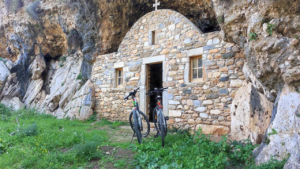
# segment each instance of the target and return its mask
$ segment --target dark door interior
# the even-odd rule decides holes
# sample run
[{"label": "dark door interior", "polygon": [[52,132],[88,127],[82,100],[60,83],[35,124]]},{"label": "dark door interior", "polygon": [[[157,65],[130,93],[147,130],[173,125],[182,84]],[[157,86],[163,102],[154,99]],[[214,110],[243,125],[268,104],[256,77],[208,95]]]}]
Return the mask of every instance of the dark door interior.
[{"label": "dark door interior", "polygon": [[[163,74],[162,63],[158,63],[160,64],[153,64],[149,65],[148,70],[149,70],[148,77],[149,78],[148,81],[149,82],[148,87],[148,91],[153,91],[155,87],[156,88],[162,88],[163,84],[163,80],[162,76]],[[155,95],[151,95],[149,101],[149,121],[152,122],[153,122],[153,111],[156,106],[156,99],[155,101],[156,96]]]}]

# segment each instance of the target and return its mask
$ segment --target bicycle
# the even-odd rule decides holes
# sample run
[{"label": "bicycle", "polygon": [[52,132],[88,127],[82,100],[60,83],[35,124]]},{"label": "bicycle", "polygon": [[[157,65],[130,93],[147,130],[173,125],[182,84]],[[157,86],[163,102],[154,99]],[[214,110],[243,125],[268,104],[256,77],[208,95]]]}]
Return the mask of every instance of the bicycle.
[{"label": "bicycle", "polygon": [[[129,93],[129,95],[124,97],[124,100],[128,100],[130,96],[131,98],[132,96],[134,108],[132,112],[131,112],[129,116],[129,120],[131,127],[134,132],[133,136],[136,134],[139,144],[143,143],[142,142],[142,137],[147,137],[150,131],[150,126],[149,121],[147,117],[143,112],[139,110],[139,107],[136,96],[137,91],[141,88],[138,88],[132,92]],[[143,124],[144,123],[146,123],[146,129],[144,129]],[[140,113],[137,113],[138,112]],[[146,133],[143,133],[144,132]]]},{"label": "bicycle", "polygon": [[163,148],[164,146],[164,139],[167,135],[167,120],[169,120],[169,117],[167,116],[165,117],[163,113],[163,107],[161,102],[162,98],[160,95],[160,93],[164,91],[165,89],[169,89],[167,88],[161,88],[159,89],[155,88],[154,91],[151,91],[145,95],[151,95],[156,94],[157,105],[153,111],[153,114],[155,127],[158,132],[158,133],[161,137],[162,143]]}]

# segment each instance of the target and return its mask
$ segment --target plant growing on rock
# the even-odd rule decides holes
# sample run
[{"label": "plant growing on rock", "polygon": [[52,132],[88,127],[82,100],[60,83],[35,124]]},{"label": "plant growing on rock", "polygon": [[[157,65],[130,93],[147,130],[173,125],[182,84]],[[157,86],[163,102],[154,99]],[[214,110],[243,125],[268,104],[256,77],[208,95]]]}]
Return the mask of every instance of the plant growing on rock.
[{"label": "plant growing on rock", "polygon": [[253,32],[249,34],[249,40],[252,41],[257,39],[257,34]]},{"label": "plant growing on rock", "polygon": [[34,2],[29,5],[28,6],[26,9],[26,13],[34,20],[38,20],[39,18],[39,17],[36,11],[37,7],[40,5],[41,1],[38,1]]},{"label": "plant growing on rock", "polygon": [[267,30],[268,34],[271,35],[272,35],[272,31],[274,30],[275,26],[275,25],[268,23]]},{"label": "plant growing on rock", "polygon": [[224,24],[224,15],[222,15],[218,17],[218,23],[222,24],[223,22]]},{"label": "plant growing on rock", "polygon": [[81,73],[80,72],[76,79],[77,80],[82,80],[83,78]]}]

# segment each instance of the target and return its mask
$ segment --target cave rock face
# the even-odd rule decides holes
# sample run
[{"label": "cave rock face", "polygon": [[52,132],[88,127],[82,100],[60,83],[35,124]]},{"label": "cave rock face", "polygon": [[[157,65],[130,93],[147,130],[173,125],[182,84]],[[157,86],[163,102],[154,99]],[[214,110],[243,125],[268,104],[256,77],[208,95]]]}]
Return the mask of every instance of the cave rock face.
[{"label": "cave rock face", "polygon": [[273,108],[273,103],[268,100],[264,95],[260,93],[253,87],[252,83],[248,83],[243,85],[236,93],[233,101],[231,107],[231,120],[232,118],[231,127],[231,132],[230,134],[233,140],[242,140],[249,139],[255,144],[260,144],[263,136],[271,121],[271,116]]},{"label": "cave rock face", "polygon": [[255,160],[258,164],[266,162],[271,159],[271,155],[280,160],[288,157],[288,153],[291,155],[285,167],[286,169],[295,168],[300,168],[299,154],[300,150],[299,144],[300,146],[300,137],[299,133],[300,129],[300,118],[299,114],[300,108],[300,95],[292,86],[285,85],[279,99],[277,111],[276,116],[274,120],[268,128],[267,133],[268,139],[262,144],[254,152]]}]

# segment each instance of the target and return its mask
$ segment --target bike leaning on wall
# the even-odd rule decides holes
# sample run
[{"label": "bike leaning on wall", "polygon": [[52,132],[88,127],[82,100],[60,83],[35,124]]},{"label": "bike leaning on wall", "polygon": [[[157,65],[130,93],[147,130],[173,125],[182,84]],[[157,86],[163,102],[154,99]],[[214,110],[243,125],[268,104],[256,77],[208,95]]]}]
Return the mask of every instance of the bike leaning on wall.
[{"label": "bike leaning on wall", "polygon": [[[132,129],[134,131],[134,135],[136,135],[139,143],[140,145],[142,142],[142,137],[147,137],[150,131],[150,126],[149,121],[147,117],[144,113],[139,110],[139,107],[136,96],[137,91],[141,88],[137,88],[132,92],[129,93],[129,95],[124,97],[124,100],[128,100],[130,96],[133,100],[133,102],[134,108],[129,117],[129,121]],[[145,126],[142,125],[144,124]]]},{"label": "bike leaning on wall", "polygon": [[153,111],[153,114],[155,127],[158,133],[161,137],[162,142],[162,146],[164,146],[164,138],[166,137],[167,133],[167,120],[169,120],[169,118],[163,114],[162,97],[160,94],[166,89],[169,89],[167,88],[163,88],[157,89],[159,88],[155,88],[154,91],[151,91],[145,95],[151,95],[155,94],[156,96],[157,105],[156,106]]}]

